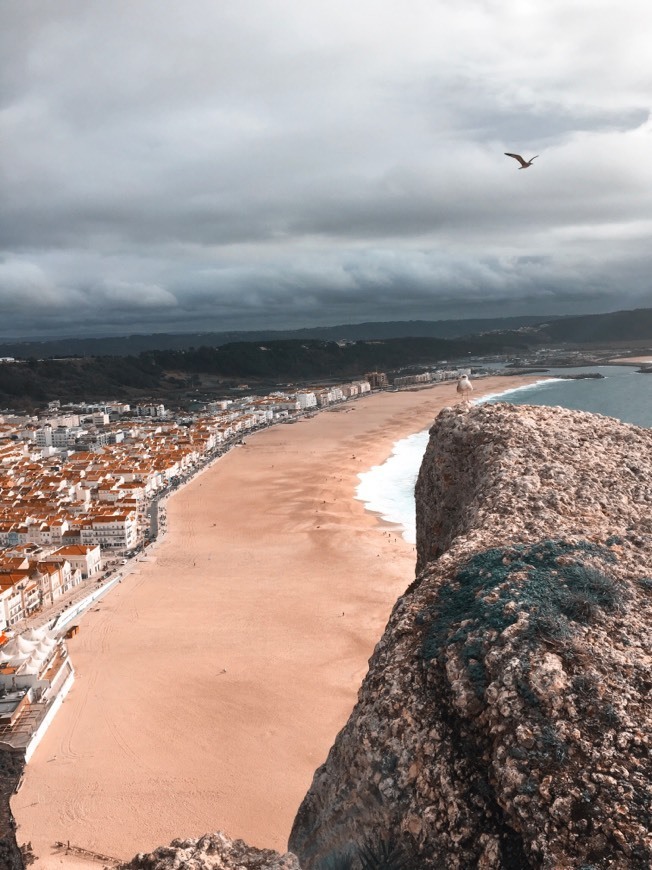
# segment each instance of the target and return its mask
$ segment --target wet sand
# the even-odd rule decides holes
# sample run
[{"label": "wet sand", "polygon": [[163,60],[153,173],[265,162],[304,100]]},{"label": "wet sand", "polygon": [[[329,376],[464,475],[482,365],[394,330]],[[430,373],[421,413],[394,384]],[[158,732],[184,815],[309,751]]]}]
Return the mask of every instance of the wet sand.
[{"label": "wet sand", "polygon": [[[167,501],[168,532],[131,576],[80,619],[80,633],[68,643],[77,680],[26,770],[23,786],[12,802],[20,843],[31,841],[40,869],[93,866],[54,849],[59,840],[125,860],[178,837],[197,836],[220,829],[253,845],[284,850],[297,807],[352,708],[370,656],[396,599],[413,580],[415,553],[394,528],[380,521],[354,498],[359,473],[386,460],[396,440],[428,427],[440,409],[457,401],[454,383],[419,390],[377,394],[294,424],[276,426],[251,436]],[[492,377],[475,382],[475,396],[538,381],[540,377]]]}]

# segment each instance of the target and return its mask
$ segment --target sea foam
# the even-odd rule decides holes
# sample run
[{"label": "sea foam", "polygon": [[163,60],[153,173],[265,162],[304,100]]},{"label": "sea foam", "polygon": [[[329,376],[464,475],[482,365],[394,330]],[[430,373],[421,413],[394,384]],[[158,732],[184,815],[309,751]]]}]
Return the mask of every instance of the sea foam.
[{"label": "sea foam", "polygon": [[[356,489],[356,498],[364,502],[367,509],[380,515],[381,519],[400,527],[402,536],[405,541],[412,544],[416,543],[416,512],[414,496],[414,488],[423,457],[428,443],[428,430],[423,430],[398,441],[394,445],[390,456],[384,463],[358,475],[360,482]],[[563,379],[546,378],[527,385],[512,388],[501,392],[488,394],[473,400],[471,404],[481,404],[516,393],[534,389],[538,386]]]},{"label": "sea foam", "polygon": [[382,519],[401,527],[403,539],[412,544],[416,543],[416,519],[414,495],[414,488],[423,456],[428,442],[428,429],[395,442],[390,456],[384,463],[358,475],[360,482],[356,489],[356,498],[364,502],[367,509],[380,515]]}]

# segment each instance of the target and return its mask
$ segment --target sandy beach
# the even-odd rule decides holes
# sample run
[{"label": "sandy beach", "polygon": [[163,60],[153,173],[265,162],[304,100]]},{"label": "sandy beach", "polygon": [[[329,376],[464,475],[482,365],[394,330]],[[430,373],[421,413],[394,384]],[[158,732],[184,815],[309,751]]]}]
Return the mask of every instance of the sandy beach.
[{"label": "sandy beach", "polygon": [[[59,840],[123,859],[179,838],[221,829],[254,845],[285,850],[292,820],[315,772],[350,713],[371,654],[394,603],[413,578],[415,550],[354,498],[359,473],[386,460],[396,440],[428,427],[441,408],[457,401],[454,383],[413,391],[377,394],[291,425],[278,425],[249,438],[167,500],[168,532],[131,576],[80,619],[81,632],[68,644],[77,675],[75,684],[29,765],[21,789],[12,801],[20,843],[31,842],[40,869],[89,866],[53,848]],[[475,382],[475,397],[538,381],[540,377],[492,377]]]},{"label": "sandy beach", "polygon": [[647,365],[652,363],[652,356],[637,356],[633,357],[617,358],[610,360],[610,364],[635,365]]}]

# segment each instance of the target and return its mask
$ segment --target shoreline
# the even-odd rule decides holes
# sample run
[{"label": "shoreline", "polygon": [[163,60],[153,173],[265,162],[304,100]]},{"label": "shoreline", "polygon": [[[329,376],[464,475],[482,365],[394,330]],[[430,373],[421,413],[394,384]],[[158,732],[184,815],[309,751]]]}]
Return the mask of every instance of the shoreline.
[{"label": "shoreline", "polygon": [[[370,656],[396,600],[413,579],[414,549],[354,496],[358,473],[386,460],[397,440],[430,425],[441,408],[457,401],[454,381],[413,392],[380,393],[288,426],[274,426],[247,436],[247,444],[220,457],[166,499],[167,531],[114,591],[80,618],[81,633],[68,643],[78,679],[28,767],[21,790],[12,800],[19,844],[31,841],[39,868],[92,866],[52,848],[59,840],[124,860],[177,838],[221,829],[254,845],[284,850],[291,823],[314,774],[349,715]],[[494,376],[475,381],[475,397],[541,381],[541,376]]]},{"label": "shoreline", "polygon": [[[379,516],[381,520],[396,528],[400,528],[401,537],[408,544],[414,547],[416,540],[415,519],[412,492],[428,439],[428,427],[417,432],[413,433],[396,441],[392,446],[391,454],[381,464],[358,474],[358,483],[355,490],[355,498],[363,503],[367,510]],[[471,401],[471,405],[479,405],[498,398],[508,399],[513,395],[551,381],[559,382],[561,378],[547,377],[523,386],[517,386],[498,393],[487,393]],[[417,439],[419,444],[419,452],[414,450],[414,443]],[[410,507],[406,503],[407,498],[413,503]]]}]

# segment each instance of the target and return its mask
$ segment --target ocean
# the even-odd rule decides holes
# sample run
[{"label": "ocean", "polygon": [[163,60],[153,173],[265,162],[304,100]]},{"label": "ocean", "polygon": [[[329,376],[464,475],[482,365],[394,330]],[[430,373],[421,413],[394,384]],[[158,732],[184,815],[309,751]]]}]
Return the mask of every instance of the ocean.
[{"label": "ocean", "polygon": [[[624,422],[652,428],[652,375],[639,374],[632,366],[601,366],[601,367],[549,369],[545,377],[553,377],[557,374],[576,374],[586,372],[598,372],[604,375],[604,379],[568,380],[549,380],[477,399],[472,404],[500,401],[522,404],[557,406],[607,415]],[[359,475],[360,482],[356,490],[356,498],[364,502],[367,509],[377,513],[385,520],[401,528],[403,538],[413,545],[416,541],[416,529],[414,487],[428,440],[427,430],[412,435],[395,443],[391,456],[381,465]]]}]

